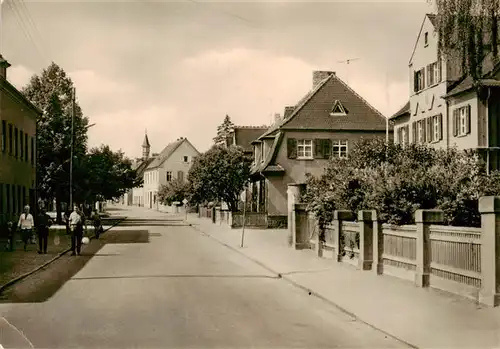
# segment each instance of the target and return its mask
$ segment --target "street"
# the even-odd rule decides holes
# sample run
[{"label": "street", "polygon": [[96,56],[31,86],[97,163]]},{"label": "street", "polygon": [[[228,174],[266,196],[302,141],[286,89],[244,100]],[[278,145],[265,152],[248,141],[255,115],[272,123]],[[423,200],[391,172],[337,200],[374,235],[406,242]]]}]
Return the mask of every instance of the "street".
[{"label": "street", "polygon": [[4,304],[0,306],[0,344],[5,348],[203,348],[332,348],[336,347],[379,348],[401,348],[405,345],[353,319],[344,313],[284,281],[248,259],[182,222],[182,217],[136,208],[126,209],[127,221],[112,229],[125,230],[150,230],[150,243],[108,244],[91,259],[87,265],[68,282],[49,300],[43,303],[17,304]]}]

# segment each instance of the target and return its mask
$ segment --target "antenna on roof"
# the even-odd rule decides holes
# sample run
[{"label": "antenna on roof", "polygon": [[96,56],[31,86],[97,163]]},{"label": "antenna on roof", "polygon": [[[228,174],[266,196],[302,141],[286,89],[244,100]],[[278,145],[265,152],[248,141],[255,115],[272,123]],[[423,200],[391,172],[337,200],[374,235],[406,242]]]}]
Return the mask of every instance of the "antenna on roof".
[{"label": "antenna on roof", "polygon": [[359,58],[350,58],[352,59],[348,59],[341,61],[337,61],[337,63],[345,63],[347,67],[346,78],[346,83],[349,84],[349,65],[351,61],[355,61],[361,59]]}]

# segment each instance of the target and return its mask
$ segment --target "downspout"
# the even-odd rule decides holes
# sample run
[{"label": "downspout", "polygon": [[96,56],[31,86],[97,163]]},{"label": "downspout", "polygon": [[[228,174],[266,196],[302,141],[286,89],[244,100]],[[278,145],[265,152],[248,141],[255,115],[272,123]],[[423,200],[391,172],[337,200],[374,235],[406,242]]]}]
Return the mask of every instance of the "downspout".
[{"label": "downspout", "polygon": [[447,99],[445,100],[446,106],[445,111],[446,129],[446,149],[448,150],[450,146],[450,132],[449,113],[449,100]]},{"label": "downspout", "polygon": [[488,92],[486,100],[486,107],[485,105],[486,113],[486,137],[487,165],[487,175],[491,174],[490,173],[490,152],[489,131],[489,124],[490,120],[489,111],[489,102],[491,95],[491,88],[489,87],[487,88]]}]

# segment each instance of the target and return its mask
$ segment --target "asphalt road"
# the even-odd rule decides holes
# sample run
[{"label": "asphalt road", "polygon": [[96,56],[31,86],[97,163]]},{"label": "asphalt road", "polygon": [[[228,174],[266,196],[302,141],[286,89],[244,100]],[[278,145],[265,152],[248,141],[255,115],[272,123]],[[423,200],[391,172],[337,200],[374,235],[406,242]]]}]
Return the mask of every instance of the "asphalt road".
[{"label": "asphalt road", "polygon": [[[135,209],[129,212],[129,226],[119,226],[113,229],[148,229],[151,235],[149,243],[113,244],[107,245],[77,274],[50,299],[44,303],[0,305],[0,344],[6,348],[247,348],[400,348],[404,345],[357,321],[333,307],[278,278],[249,260],[190,227],[165,220],[166,214]],[[143,219],[151,223],[139,223],[137,219]]]}]

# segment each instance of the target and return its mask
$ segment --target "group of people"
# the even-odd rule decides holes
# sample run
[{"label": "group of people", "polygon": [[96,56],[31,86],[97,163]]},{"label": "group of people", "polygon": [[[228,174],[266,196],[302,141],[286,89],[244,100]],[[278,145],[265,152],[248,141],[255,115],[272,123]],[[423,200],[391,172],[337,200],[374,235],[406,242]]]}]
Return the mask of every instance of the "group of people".
[{"label": "group of people", "polygon": [[[27,247],[30,242],[35,243],[35,230],[38,237],[38,243],[39,247],[38,254],[46,254],[48,246],[49,229],[53,222],[50,217],[43,208],[39,209],[36,220],[30,212],[30,207],[25,205],[24,211],[20,216],[17,226],[24,246],[24,250],[27,251]],[[69,215],[65,215],[66,224],[71,235],[71,245],[72,255],[80,255],[84,229],[87,230],[86,218],[83,212],[78,206],[74,206],[73,212]],[[100,234],[103,230],[100,216],[95,209],[90,216],[93,223],[95,236],[97,240]],[[12,223],[10,221],[8,225],[10,244],[12,250],[13,248],[14,233]]]}]

